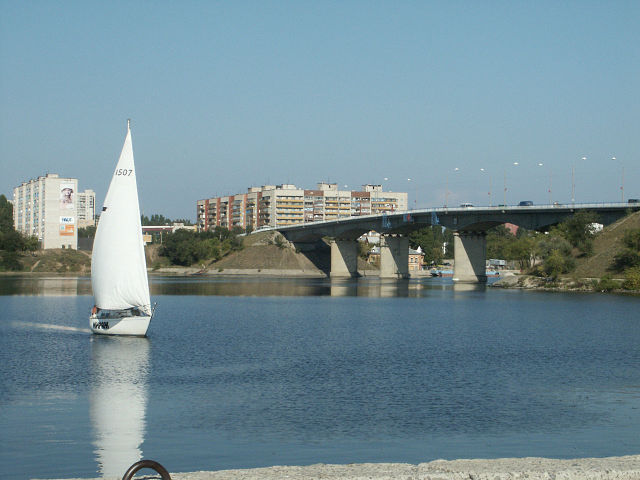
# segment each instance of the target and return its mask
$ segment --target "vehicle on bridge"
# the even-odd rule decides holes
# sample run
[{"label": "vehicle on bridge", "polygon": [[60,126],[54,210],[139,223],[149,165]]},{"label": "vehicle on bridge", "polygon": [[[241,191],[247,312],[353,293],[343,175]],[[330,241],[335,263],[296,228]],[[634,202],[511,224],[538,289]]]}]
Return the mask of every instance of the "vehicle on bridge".
[{"label": "vehicle on bridge", "polygon": [[519,202],[519,206],[533,206],[533,203],[534,202],[526,200],[528,201],[521,201]]}]

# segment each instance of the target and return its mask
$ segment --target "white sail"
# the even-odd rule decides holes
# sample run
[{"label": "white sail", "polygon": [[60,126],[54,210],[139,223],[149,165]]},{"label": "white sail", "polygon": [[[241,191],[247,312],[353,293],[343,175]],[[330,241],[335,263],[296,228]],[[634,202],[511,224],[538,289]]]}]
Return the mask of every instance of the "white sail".
[{"label": "white sail", "polygon": [[143,241],[142,236],[134,160],[132,147],[131,132],[128,125],[125,142],[108,190],[100,217],[93,246],[92,261],[92,285],[96,306],[101,309],[119,310],[142,306],[146,312],[150,314],[150,300]]}]

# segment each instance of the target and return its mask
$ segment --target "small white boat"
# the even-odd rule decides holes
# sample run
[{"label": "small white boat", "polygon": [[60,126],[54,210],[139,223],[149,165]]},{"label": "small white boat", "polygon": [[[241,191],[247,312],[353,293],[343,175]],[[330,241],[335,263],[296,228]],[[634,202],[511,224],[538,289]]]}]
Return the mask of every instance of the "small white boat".
[{"label": "small white boat", "polygon": [[140,217],[135,167],[132,146],[130,126],[128,121],[125,142],[118,162],[109,186],[98,224],[92,252],[92,286],[95,302],[89,321],[92,332],[96,334],[145,336],[154,311],[151,306]]}]

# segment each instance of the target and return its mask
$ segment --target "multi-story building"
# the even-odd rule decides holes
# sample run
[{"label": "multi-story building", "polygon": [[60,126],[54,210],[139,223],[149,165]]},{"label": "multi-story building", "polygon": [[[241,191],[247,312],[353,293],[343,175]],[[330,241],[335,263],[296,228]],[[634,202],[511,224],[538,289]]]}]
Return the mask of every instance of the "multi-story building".
[{"label": "multi-story building", "polygon": [[270,185],[249,188],[247,193],[201,200],[197,201],[197,222],[199,230],[207,230],[220,226],[228,228],[238,227],[255,229],[265,226],[274,227],[356,216],[407,210],[408,198],[407,192],[384,192],[381,185],[364,185],[361,191],[343,191],[338,189],[337,184],[321,182],[314,190],[302,189],[290,184]]},{"label": "multi-story building", "polygon": [[73,178],[62,178],[55,174],[48,174],[23,183],[14,189],[13,207],[14,211],[14,228],[24,234],[37,237],[44,249],[57,248],[64,248],[77,249],[77,243],[78,209],[76,200],[78,187],[78,180]]},{"label": "multi-story building", "polygon": [[95,225],[95,191],[88,189],[83,192],[79,192],[76,197],[77,221],[78,228],[86,227]]}]

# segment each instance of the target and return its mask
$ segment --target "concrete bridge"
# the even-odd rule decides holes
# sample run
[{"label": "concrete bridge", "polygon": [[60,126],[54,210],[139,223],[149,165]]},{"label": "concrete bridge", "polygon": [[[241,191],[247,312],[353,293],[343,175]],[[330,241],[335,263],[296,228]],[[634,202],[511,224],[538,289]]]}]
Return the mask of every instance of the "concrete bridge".
[{"label": "concrete bridge", "polygon": [[630,211],[640,210],[640,203],[592,203],[588,204],[479,207],[442,208],[422,209],[386,214],[360,216],[274,228],[302,250],[310,248],[325,236],[331,238],[331,265],[330,276],[335,277],[346,277],[357,276],[357,238],[372,230],[381,234],[380,255],[380,278],[405,278],[409,277],[408,264],[408,239],[406,235],[412,231],[433,225],[441,225],[454,231],[454,256],[455,262],[454,281],[469,283],[486,282],[486,232],[489,228],[506,223],[511,223],[530,230],[546,231],[552,226],[580,211],[590,211],[599,214],[599,222],[606,225],[614,222]]}]

